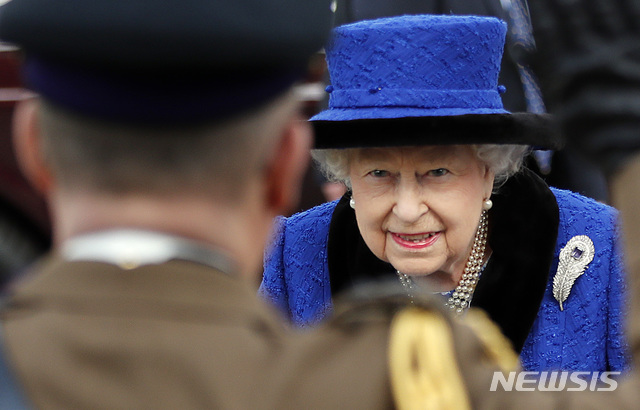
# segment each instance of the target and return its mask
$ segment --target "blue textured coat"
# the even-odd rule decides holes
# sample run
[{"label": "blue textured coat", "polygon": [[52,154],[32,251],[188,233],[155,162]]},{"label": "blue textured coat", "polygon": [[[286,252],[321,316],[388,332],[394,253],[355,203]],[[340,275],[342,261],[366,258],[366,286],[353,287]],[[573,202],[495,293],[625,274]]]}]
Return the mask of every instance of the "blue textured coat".
[{"label": "blue textured coat", "polygon": [[[626,340],[624,336],[624,299],[625,288],[621,258],[618,248],[617,212],[612,208],[577,194],[552,188],[559,210],[558,233],[548,278],[540,304],[521,351],[520,355],[524,368],[528,370],[558,369],[588,371],[621,371],[628,367]],[[317,322],[331,310],[332,302],[327,245],[332,217],[338,201],[324,204],[288,218],[279,218],[273,245],[266,255],[264,276],[261,288],[261,293],[283,311],[294,324],[302,326]],[[562,311],[552,293],[553,278],[557,269],[559,252],[568,240],[577,235],[587,235],[593,240],[596,255],[583,274],[577,279]]]}]

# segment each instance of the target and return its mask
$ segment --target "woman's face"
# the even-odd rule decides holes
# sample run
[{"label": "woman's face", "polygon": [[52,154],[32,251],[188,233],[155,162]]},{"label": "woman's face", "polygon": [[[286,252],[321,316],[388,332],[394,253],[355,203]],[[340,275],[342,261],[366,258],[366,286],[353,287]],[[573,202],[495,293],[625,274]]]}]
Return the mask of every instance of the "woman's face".
[{"label": "woman's face", "polygon": [[435,291],[447,291],[457,286],[471,249],[485,199],[490,197],[494,176],[476,156],[472,148],[468,146],[430,146],[424,147],[375,148],[355,150],[350,160],[349,171],[358,226],[363,238],[370,249],[377,257],[392,264],[396,269],[411,276],[419,282],[426,281]]}]

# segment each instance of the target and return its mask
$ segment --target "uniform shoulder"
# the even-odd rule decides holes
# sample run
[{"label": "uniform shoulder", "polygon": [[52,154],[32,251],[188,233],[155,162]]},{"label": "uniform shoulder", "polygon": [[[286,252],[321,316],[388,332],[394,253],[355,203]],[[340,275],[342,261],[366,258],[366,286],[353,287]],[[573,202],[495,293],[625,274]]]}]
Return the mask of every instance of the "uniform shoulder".
[{"label": "uniform shoulder", "polygon": [[382,281],[359,284],[335,297],[334,313],[330,322],[334,326],[349,326],[355,323],[371,321],[391,321],[398,312],[409,307],[413,307],[431,311],[444,313],[443,304],[430,294],[409,296],[397,281]]},{"label": "uniform shoulder", "polygon": [[[453,318],[437,297],[431,294],[415,295],[411,300],[400,287],[384,283],[361,286],[341,299],[342,305],[337,302],[335,314],[327,324],[353,342],[363,338],[371,338],[370,328],[376,328],[385,335],[375,354],[380,355],[380,350],[386,351],[389,377],[395,403],[398,408],[410,408],[412,404],[432,401],[445,404],[447,408],[472,408],[466,385],[473,384],[487,388],[488,377],[496,370],[507,372],[518,369],[518,359],[509,342],[483,312],[471,309],[464,318]],[[449,388],[442,389],[443,384]]]}]

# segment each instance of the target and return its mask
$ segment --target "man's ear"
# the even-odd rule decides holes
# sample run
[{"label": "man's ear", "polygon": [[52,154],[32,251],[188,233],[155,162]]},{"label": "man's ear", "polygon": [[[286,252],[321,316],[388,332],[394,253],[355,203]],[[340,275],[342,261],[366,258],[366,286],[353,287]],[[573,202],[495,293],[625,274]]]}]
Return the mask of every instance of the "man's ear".
[{"label": "man's ear", "polygon": [[299,116],[291,119],[283,130],[282,135],[272,158],[267,175],[267,198],[268,204],[276,216],[288,213],[298,203],[300,198],[303,178],[309,164],[310,151],[312,143],[312,132],[310,124]]},{"label": "man's ear", "polygon": [[30,98],[17,103],[14,111],[13,124],[13,143],[18,165],[25,177],[33,186],[38,191],[45,196],[51,189],[53,179],[49,168],[43,156],[41,148],[39,120],[40,99],[36,98]]}]

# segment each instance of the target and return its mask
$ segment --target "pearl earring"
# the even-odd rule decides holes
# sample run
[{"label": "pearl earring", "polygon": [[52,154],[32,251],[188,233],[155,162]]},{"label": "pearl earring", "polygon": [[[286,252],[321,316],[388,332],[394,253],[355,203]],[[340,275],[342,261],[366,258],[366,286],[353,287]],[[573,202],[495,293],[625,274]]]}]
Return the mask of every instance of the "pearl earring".
[{"label": "pearl earring", "polygon": [[484,200],[483,205],[483,210],[487,211],[491,209],[493,205],[493,203],[491,199],[488,198]]},{"label": "pearl earring", "polygon": [[349,202],[350,207],[353,209],[355,209],[355,201],[352,197]]}]

